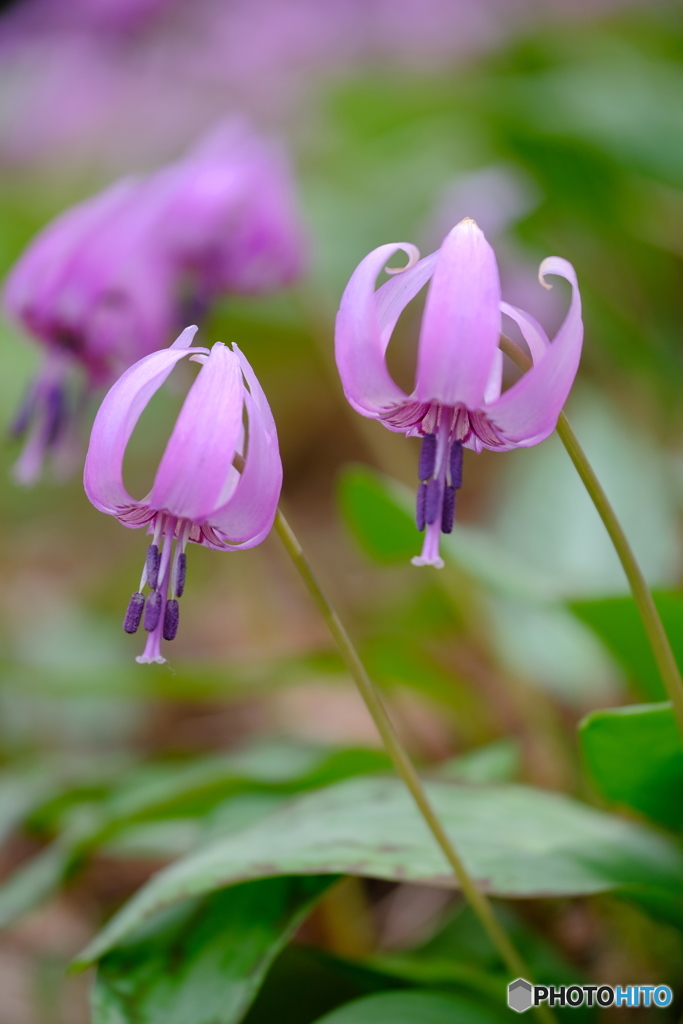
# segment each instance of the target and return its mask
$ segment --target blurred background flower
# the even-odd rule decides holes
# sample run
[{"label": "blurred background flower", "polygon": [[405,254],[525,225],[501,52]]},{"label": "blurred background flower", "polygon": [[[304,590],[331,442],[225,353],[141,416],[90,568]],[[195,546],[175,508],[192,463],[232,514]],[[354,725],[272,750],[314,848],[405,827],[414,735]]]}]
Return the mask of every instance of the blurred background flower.
[{"label": "blurred background flower", "polygon": [[[168,344],[171,334],[189,321],[202,321],[220,294],[266,294],[294,281],[302,273],[304,245],[284,157],[242,124],[221,125],[183,159],[142,179],[126,178],[65,212],[38,234],[8,275],[3,294],[5,310],[45,348],[44,366],[32,383],[13,425],[12,434],[28,437],[14,474],[19,483],[35,483],[47,451],[54,457],[58,470],[76,462],[81,454],[73,424],[91,391],[110,383],[136,360]],[[70,399],[69,386],[78,373],[83,394]]]}]

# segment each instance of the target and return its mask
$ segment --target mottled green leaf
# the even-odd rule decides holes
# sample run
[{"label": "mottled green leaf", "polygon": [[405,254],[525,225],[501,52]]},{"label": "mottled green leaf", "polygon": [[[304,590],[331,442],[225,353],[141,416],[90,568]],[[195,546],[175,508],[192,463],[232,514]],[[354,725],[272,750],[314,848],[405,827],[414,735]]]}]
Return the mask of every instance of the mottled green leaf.
[{"label": "mottled green leaf", "polygon": [[[150,915],[177,902],[247,880],[291,874],[348,874],[455,888],[453,873],[402,784],[398,779],[368,777],[347,781],[300,798],[242,832],[209,845],[154,876],[110,922],[80,958],[81,964],[88,964],[116,945]],[[608,892],[625,893],[667,914],[672,920],[683,921],[683,855],[678,846],[651,830],[595,810],[565,796],[518,786],[474,787],[434,781],[425,783],[429,796],[472,875],[489,894],[507,897],[569,896]]]},{"label": "mottled green leaf", "polygon": [[[109,843],[122,854],[147,852],[169,858],[187,850],[187,843],[193,844],[202,832],[202,815],[211,831],[217,824],[210,816],[219,808],[227,817],[224,829],[228,827],[230,813],[225,806],[242,795],[284,795],[321,786],[347,777],[387,768],[388,758],[382,751],[360,748],[337,749],[302,743],[277,741],[255,745],[229,757],[204,759],[187,764],[153,764],[132,769],[101,803],[77,809],[62,836],[0,885],[0,929],[7,926],[48,897],[60,885],[79,858]],[[232,820],[233,831],[241,828],[241,806]],[[258,809],[250,805],[247,821],[259,816]],[[264,813],[272,808],[272,801],[263,802]],[[156,822],[157,828],[143,827]]]}]

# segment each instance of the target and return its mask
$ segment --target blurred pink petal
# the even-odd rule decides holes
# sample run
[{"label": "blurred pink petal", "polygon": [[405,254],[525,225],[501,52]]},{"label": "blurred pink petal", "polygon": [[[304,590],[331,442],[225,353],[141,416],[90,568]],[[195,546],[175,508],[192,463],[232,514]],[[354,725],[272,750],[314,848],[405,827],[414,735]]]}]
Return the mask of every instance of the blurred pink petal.
[{"label": "blurred pink petal", "polygon": [[[304,240],[284,155],[239,122],[220,126],[183,159],[141,179],[125,179],[67,211],[40,232],[12,268],[3,289],[6,312],[46,348],[51,369],[32,386],[32,410],[18,418],[16,433],[29,432],[28,452],[18,465],[16,476],[27,484],[39,476],[45,451],[56,452],[69,420],[67,393],[70,366],[83,372],[86,390],[108,384],[137,359],[166,345],[180,321],[200,318],[222,294],[265,293],[292,283],[301,272],[304,258]],[[58,403],[62,418],[53,414]],[[62,380],[55,379],[58,364]]]}]

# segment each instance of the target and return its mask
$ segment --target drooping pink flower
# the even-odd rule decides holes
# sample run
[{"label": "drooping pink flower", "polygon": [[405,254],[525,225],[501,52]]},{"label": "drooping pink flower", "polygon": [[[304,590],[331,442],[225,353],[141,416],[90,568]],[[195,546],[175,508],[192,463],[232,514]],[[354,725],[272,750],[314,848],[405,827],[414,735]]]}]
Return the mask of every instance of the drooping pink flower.
[{"label": "drooping pink flower", "polygon": [[191,294],[200,302],[210,302],[222,294],[258,294],[278,289],[290,284],[302,273],[304,258],[304,239],[290,174],[283,152],[274,144],[256,135],[242,121],[234,120],[220,126],[204,138],[185,158],[151,176],[150,187],[160,189],[169,197],[161,228],[161,242],[178,275],[187,279]]},{"label": "drooping pink flower", "polygon": [[[546,274],[563,276],[572,284],[572,298],[566,318],[552,343],[534,317],[502,301],[495,254],[475,222],[468,217],[453,228],[438,251],[420,261],[418,249],[409,243],[386,244],[374,250],[358,265],[343,294],[336,324],[336,359],[347,400],[361,414],[378,420],[391,430],[422,437],[416,519],[419,530],[427,529],[422,554],[413,559],[414,564],[444,566],[439,554],[439,537],[453,529],[456,491],[462,483],[462,449],[506,451],[543,442],[554,429],[577,372],[583,337],[580,297],[574,268],[564,259],[550,256],[541,263],[539,274],[542,285]],[[391,335],[401,312],[431,278],[419,341],[415,388],[409,396],[390,377],[385,358]],[[532,355],[534,366],[506,391],[502,390],[503,356],[499,348],[503,312],[517,323]],[[375,281],[386,262],[400,249],[407,253],[410,261],[376,291]]]},{"label": "drooping pink flower", "polygon": [[170,266],[160,257],[153,237],[160,196],[141,203],[141,182],[128,178],[65,212],[38,235],[7,276],[3,293],[4,308],[12,319],[26,329],[45,348],[45,361],[14,424],[14,434],[28,433],[26,446],[14,469],[18,482],[31,483],[39,476],[45,451],[60,447],[68,422],[69,385],[73,370],[79,370],[81,391],[106,385],[139,357],[166,344],[175,322]]},{"label": "drooping pink flower", "polygon": [[[93,505],[130,528],[146,527],[152,536],[139,589],[133,594],[124,621],[125,632],[136,633],[142,619],[149,636],[144,652],[137,661],[162,663],[161,639],[173,640],[178,628],[180,598],[185,586],[187,542],[192,542],[223,551],[252,547],[267,537],[275,518],[282,480],[282,470],[275,424],[266,398],[249,363],[235,345],[232,350],[219,342],[209,349],[191,347],[196,327],[187,328],[170,348],[153,353],[129,368],[106,395],[94,422],[84,470],[85,492]],[[122,472],[125,451],[140,414],[180,360],[188,357],[203,365],[187,395],[161,459],[149,494],[137,501],[124,487]]]},{"label": "drooping pink flower", "polygon": [[46,348],[46,360],[15,423],[14,434],[28,433],[27,442],[14,471],[19,482],[32,483],[40,474],[45,451],[58,452],[68,432],[70,370],[79,369],[86,392],[109,384],[138,358],[165,346],[183,321],[202,315],[220,295],[267,292],[290,284],[302,270],[304,245],[289,176],[282,154],[240,124],[232,122],[217,129],[183,159],[144,178],[126,179],[67,211],[45,228],[24,252],[6,279],[3,296],[6,312]]}]

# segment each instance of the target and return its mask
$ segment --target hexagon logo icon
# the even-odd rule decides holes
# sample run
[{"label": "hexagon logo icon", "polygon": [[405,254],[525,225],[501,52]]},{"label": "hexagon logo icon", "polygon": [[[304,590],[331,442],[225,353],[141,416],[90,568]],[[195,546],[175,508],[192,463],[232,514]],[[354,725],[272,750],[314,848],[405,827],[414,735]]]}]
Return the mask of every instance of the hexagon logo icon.
[{"label": "hexagon logo icon", "polygon": [[532,985],[524,979],[519,978],[509,984],[508,989],[508,1004],[509,1008],[521,1013],[532,1007]]}]

